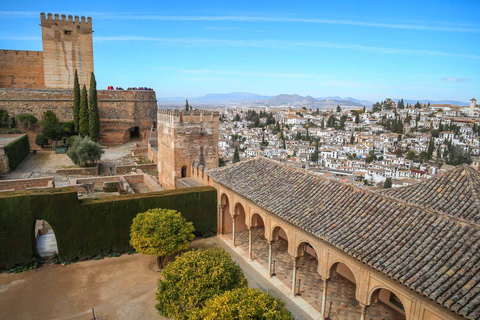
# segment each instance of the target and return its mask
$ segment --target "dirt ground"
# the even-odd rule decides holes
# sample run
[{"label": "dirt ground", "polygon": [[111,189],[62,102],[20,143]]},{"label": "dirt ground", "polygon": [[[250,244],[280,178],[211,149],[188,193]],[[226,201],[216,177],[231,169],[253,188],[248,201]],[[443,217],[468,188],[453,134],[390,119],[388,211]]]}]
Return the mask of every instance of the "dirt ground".
[{"label": "dirt ground", "polygon": [[[139,254],[134,254],[100,260],[93,260],[81,262],[66,266],[52,265],[18,274],[0,274],[0,320],[88,320],[92,319],[92,306],[99,320],[129,320],[144,319],[167,320],[157,314],[155,296],[159,276],[155,258]],[[245,273],[250,287],[262,289],[283,300],[296,319],[302,320],[311,319],[299,307],[295,305],[271,284],[243,260],[227,245],[217,237],[212,237],[205,239],[198,239],[191,243],[191,248],[202,248],[221,247],[231,254],[232,258],[239,263]]]}]

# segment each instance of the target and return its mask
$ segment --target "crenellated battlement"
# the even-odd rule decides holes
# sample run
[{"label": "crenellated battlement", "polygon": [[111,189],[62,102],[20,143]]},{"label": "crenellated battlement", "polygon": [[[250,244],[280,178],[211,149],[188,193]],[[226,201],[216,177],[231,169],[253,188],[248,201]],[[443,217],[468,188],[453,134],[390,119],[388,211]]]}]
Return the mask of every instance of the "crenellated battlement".
[{"label": "crenellated battlement", "polygon": [[22,50],[0,50],[0,54],[5,55],[14,55],[37,56],[42,56],[44,52],[40,51],[36,51]]},{"label": "crenellated battlement", "polygon": [[51,13],[45,14],[44,12],[40,13],[41,23],[57,23],[55,24],[61,23],[67,25],[77,25],[91,28],[92,26],[92,18],[83,16],[80,17],[76,15],[77,16],[68,15],[68,20],[66,15],[62,13],[61,17],[58,13],[53,14]]},{"label": "crenellated battlement", "polygon": [[175,123],[198,123],[219,122],[219,113],[215,111],[202,110],[188,111],[184,111],[172,109],[158,109],[157,118],[159,123],[168,123],[172,125]]}]

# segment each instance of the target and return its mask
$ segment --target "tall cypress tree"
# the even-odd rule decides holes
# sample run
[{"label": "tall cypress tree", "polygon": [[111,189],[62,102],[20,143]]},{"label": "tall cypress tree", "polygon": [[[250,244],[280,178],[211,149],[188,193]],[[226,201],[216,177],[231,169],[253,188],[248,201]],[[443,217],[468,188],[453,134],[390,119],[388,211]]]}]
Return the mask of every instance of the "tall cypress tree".
[{"label": "tall cypress tree", "polygon": [[238,148],[236,145],[233,158],[233,163],[236,163],[240,161],[239,152],[238,153]]},{"label": "tall cypress tree", "polygon": [[75,70],[74,80],[73,97],[73,117],[75,132],[79,132],[79,123],[80,103],[80,88],[78,78],[77,70]]},{"label": "tall cypress tree", "polygon": [[84,83],[81,93],[80,105],[79,118],[79,134],[82,136],[89,136],[89,118],[88,101],[88,97],[86,87]]},{"label": "tall cypress tree", "polygon": [[91,74],[90,84],[89,101],[89,136],[93,141],[97,141],[99,137],[100,131],[100,126],[98,106],[96,83],[95,77],[93,71]]}]

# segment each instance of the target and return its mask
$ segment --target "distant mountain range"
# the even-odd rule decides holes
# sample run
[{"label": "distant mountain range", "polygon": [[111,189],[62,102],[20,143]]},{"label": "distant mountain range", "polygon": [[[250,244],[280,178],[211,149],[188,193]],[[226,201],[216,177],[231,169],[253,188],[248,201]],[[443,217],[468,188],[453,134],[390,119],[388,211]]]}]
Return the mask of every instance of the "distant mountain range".
[{"label": "distant mountain range", "polygon": [[[342,107],[353,107],[358,108],[363,106],[370,108],[374,103],[366,100],[361,100],[350,97],[343,98],[338,96],[321,97],[317,98],[310,96],[301,96],[297,94],[282,94],[275,96],[270,96],[255,94],[247,92],[233,92],[231,93],[218,93],[210,94],[200,97],[192,97],[188,98],[182,97],[159,97],[160,105],[180,105],[185,104],[186,99],[195,107],[240,105],[241,106],[291,106],[325,109],[335,108],[338,104]],[[469,104],[466,102],[451,100],[442,100],[438,101],[432,100],[410,100],[404,99],[404,103],[414,104],[418,101],[423,104],[431,103],[432,104],[442,104],[467,105]],[[401,99],[394,99],[393,100],[398,101]]]},{"label": "distant mountain range", "polygon": [[282,94],[275,96],[267,96],[245,92],[235,92],[223,94],[210,94],[200,97],[186,98],[180,97],[168,97],[164,98],[160,97],[159,100],[161,105],[176,104],[184,104],[188,98],[189,104],[202,106],[237,105],[264,106],[293,106],[315,108],[323,109],[336,107],[338,105],[342,106],[359,107],[365,106],[369,107],[373,104],[368,101],[363,101],[352,98],[331,97],[321,98],[314,98],[310,96],[301,96],[297,94]]}]

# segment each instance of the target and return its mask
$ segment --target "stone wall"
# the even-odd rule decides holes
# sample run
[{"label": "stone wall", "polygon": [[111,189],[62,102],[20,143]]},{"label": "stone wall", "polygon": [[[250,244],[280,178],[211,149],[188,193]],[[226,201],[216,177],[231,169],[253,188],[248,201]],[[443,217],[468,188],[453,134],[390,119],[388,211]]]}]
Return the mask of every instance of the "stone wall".
[{"label": "stone wall", "polygon": [[[146,139],[151,127],[156,124],[157,106],[155,91],[118,91],[98,90],[98,105],[101,125],[100,142],[106,145],[118,145],[130,141],[130,128],[138,127],[141,139]],[[13,117],[21,113],[26,113],[33,114],[39,121],[44,112],[51,109],[61,121],[69,121],[73,120],[72,108],[73,102],[73,91],[68,89],[0,89],[0,108],[4,108],[9,112],[11,117]]]},{"label": "stone wall", "polygon": [[43,52],[39,51],[6,50],[5,50],[0,50],[0,88],[44,88],[44,83]]},{"label": "stone wall", "polygon": [[0,191],[13,190],[22,190],[26,189],[35,188],[54,187],[55,185],[54,181],[54,177],[44,177],[40,178],[19,179],[13,180],[0,180]]},{"label": "stone wall", "polygon": [[168,189],[175,189],[175,180],[182,177],[182,168],[186,169],[186,177],[192,176],[191,170],[191,166],[193,162],[206,168],[214,168],[218,167],[218,152],[219,116],[217,112],[213,113],[207,112],[184,112],[164,110],[159,110],[158,115],[158,142],[159,180],[162,187]]},{"label": "stone wall", "polygon": [[40,13],[41,23],[43,50],[43,57],[45,85],[46,88],[72,88],[74,79],[75,70],[77,70],[80,84],[89,87],[91,73],[94,72],[93,61],[92,26],[92,18],[88,18],[75,16],[75,20],[72,16],[64,16]]}]

